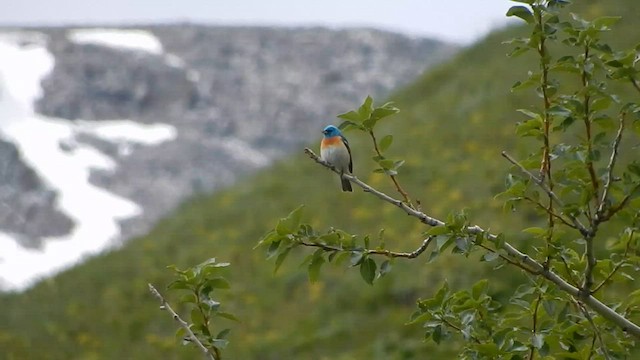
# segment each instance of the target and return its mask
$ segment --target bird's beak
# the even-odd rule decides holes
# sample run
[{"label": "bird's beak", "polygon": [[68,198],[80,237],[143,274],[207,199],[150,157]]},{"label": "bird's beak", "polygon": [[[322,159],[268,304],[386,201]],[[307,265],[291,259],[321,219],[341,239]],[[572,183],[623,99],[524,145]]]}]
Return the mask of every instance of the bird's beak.
[{"label": "bird's beak", "polygon": [[326,132],[328,131],[324,130],[321,132],[325,135],[328,133]]}]

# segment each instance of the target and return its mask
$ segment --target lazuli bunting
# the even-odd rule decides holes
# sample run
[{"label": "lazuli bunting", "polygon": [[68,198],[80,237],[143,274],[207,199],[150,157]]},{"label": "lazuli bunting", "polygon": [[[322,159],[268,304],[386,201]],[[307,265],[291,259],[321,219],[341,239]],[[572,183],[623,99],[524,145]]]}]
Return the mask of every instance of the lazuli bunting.
[{"label": "lazuli bunting", "polygon": [[[333,166],[343,174],[352,174],[352,160],[350,148],[347,139],[343,136],[338,128],[332,125],[328,125],[323,131],[324,136],[321,142],[320,148],[321,152],[321,158],[325,161]],[[350,181],[341,177],[342,190],[346,192],[352,192],[352,187]]]}]

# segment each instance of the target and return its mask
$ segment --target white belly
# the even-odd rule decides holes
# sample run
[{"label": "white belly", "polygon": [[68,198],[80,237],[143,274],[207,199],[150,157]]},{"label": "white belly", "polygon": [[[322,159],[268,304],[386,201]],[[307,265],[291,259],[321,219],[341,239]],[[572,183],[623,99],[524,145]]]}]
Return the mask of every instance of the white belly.
[{"label": "white belly", "polygon": [[350,157],[348,152],[346,148],[342,147],[334,146],[322,148],[321,151],[321,155],[322,159],[335,167],[342,172],[349,173],[348,169],[350,161]]}]

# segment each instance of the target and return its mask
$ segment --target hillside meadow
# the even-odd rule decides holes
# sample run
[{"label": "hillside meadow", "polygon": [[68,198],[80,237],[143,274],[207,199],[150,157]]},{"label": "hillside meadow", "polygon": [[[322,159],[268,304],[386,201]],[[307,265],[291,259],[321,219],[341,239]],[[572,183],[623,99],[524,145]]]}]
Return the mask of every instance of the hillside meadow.
[{"label": "hillside meadow", "polygon": [[[301,150],[272,167],[221,192],[193,197],[160,222],[148,235],[134,239],[116,250],[94,257],[85,263],[42,282],[24,293],[0,295],[0,359],[193,359],[201,356],[194,348],[181,346],[174,336],[176,325],[148,292],[147,283],[152,283],[177,305],[178,294],[170,293],[165,288],[173,279],[168,264],[186,268],[212,257],[232,263],[226,276],[232,288],[217,295],[224,309],[239,316],[241,323],[222,322],[219,329],[232,328],[224,359],[393,359],[454,358],[458,347],[454,341],[440,346],[423,340],[423,331],[419,325],[406,325],[418,299],[431,296],[446,278],[452,290],[467,287],[483,278],[490,279],[489,292],[499,299],[507,299],[525,276],[509,266],[494,270],[492,264],[446,253],[430,263],[425,256],[412,260],[395,260],[392,272],[370,286],[362,280],[357,270],[344,266],[325,265],[318,281],[311,284],[301,260],[313,250],[293,252],[275,275],[273,261],[267,261],[264,249],[253,249],[260,237],[292,209],[305,204],[303,220],[322,230],[334,227],[375,237],[382,228],[388,249],[410,252],[421,244],[424,226],[391,206],[357,189],[352,193],[341,193],[336,176],[308,159]],[[503,149],[515,155],[530,151],[532,144],[514,137],[515,124],[524,118],[514,110],[538,106],[539,100],[532,91],[511,93],[510,87],[537,66],[534,57],[525,55],[514,59],[506,57],[511,48],[501,42],[526,33],[521,27],[513,27],[494,33],[458,54],[454,59],[433,69],[390,98],[402,112],[383,123],[382,132],[395,135],[390,156],[407,160],[398,177],[413,199],[419,199],[426,214],[443,219],[451,212],[466,208],[473,222],[493,231],[505,233],[514,244],[526,249],[529,245],[520,230],[545,220],[531,210],[503,211],[503,203],[493,197],[504,189],[504,179],[510,165],[499,155]],[[637,17],[628,14],[640,14],[640,3],[633,0],[587,1],[578,10],[586,19],[604,15],[623,15],[623,19],[615,28],[612,46],[629,46],[640,39]],[[393,184],[386,177],[373,173],[372,152],[368,139],[356,132],[347,132],[354,158],[354,174],[374,187],[395,196]],[[318,129],[318,140],[308,145],[317,151],[322,129]],[[327,123],[339,123],[338,119],[327,119]],[[336,108],[336,114],[350,110]]]}]

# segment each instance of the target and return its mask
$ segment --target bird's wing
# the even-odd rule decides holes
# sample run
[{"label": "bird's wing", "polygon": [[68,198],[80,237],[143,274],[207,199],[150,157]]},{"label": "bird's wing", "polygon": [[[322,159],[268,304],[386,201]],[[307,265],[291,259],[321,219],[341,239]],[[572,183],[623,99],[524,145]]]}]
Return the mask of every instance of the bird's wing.
[{"label": "bird's wing", "polygon": [[353,171],[352,161],[352,157],[350,147],[347,140],[344,136],[341,135],[341,138],[349,154],[349,172],[352,173]]}]

